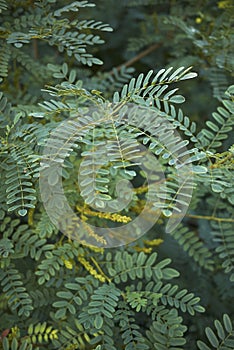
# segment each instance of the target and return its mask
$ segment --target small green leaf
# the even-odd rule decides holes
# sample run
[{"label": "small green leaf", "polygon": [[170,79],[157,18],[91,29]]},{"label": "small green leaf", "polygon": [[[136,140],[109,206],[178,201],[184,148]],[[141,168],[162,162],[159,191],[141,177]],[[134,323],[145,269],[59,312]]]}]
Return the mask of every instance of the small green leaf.
[{"label": "small green leaf", "polygon": [[211,187],[213,191],[219,193],[223,191],[223,190],[222,186],[216,183],[212,183],[214,184],[211,184]]},{"label": "small green leaf", "polygon": [[16,48],[20,48],[24,45],[21,43],[14,43],[14,45]]},{"label": "small green leaf", "polygon": [[227,332],[231,333],[233,329],[232,323],[228,315],[226,314],[223,315],[223,320],[225,328],[227,331]]},{"label": "small green leaf", "polygon": [[96,314],[94,321],[94,325],[96,329],[101,329],[103,325],[103,319],[101,315],[99,313],[97,316]]},{"label": "small green leaf", "polygon": [[191,72],[186,74],[181,78],[180,79],[180,80],[184,80],[191,79],[197,77],[198,74],[194,72]]},{"label": "small green leaf", "polygon": [[205,166],[201,166],[198,165],[194,166],[193,167],[193,172],[198,174],[207,173],[207,168]]},{"label": "small green leaf", "polygon": [[25,209],[20,209],[19,211],[18,209],[18,214],[21,216],[25,216],[27,214],[27,210]]},{"label": "small green leaf", "polygon": [[206,327],[205,331],[206,335],[210,342],[213,347],[217,348],[219,346],[219,342],[218,339],[211,328],[207,327]]},{"label": "small green leaf", "polygon": [[179,104],[184,102],[185,100],[185,98],[181,95],[176,95],[172,96],[169,100],[172,104],[173,103]]},{"label": "small green leaf", "polygon": [[203,342],[199,340],[200,341],[197,341],[198,348],[201,350],[213,350],[209,347]]},{"label": "small green leaf", "polygon": [[172,215],[172,211],[168,209],[163,209],[162,212],[164,216],[169,217]]}]

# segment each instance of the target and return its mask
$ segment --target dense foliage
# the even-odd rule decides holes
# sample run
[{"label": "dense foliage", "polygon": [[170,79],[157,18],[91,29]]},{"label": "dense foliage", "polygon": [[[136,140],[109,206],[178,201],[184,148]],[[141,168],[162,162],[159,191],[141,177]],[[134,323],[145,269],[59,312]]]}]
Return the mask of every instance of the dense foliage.
[{"label": "dense foliage", "polygon": [[[233,175],[234,161],[233,128],[234,122],[233,50],[234,38],[233,27],[234,9],[232,1],[114,0],[83,1],[49,0],[28,1],[0,0],[0,180],[0,350],[54,349],[137,350],[234,349],[233,306],[234,288],[234,186]],[[66,218],[66,207],[57,192],[60,176],[66,198],[76,217]],[[150,222],[149,229],[144,235],[136,218],[146,211],[145,223]],[[131,198],[128,187],[117,185],[132,182]],[[150,206],[146,205],[155,195],[158,199]],[[52,152],[49,157],[45,150],[47,145]],[[151,182],[159,185],[151,191]],[[109,238],[101,234],[103,227]],[[144,155],[138,157],[136,151]]]}]

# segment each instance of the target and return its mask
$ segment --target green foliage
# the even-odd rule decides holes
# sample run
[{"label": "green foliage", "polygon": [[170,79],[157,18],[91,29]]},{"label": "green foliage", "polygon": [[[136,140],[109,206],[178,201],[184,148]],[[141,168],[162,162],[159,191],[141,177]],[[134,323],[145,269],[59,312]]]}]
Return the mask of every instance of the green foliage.
[{"label": "green foliage", "polygon": [[31,300],[29,295],[27,292],[25,287],[23,287],[23,283],[20,275],[18,271],[15,269],[8,268],[7,271],[2,273],[1,276],[1,282],[2,290],[5,294],[8,299],[8,304],[11,310],[14,310],[18,309],[18,315],[20,316],[22,315],[29,316],[31,311],[33,310],[32,304],[32,300]]},{"label": "green foliage", "polygon": [[229,275],[230,281],[234,282],[234,275],[233,271],[234,265],[233,266],[234,257],[233,259],[234,254],[233,245],[233,234],[232,225],[229,223],[219,223],[219,225],[213,225],[213,229],[212,233],[215,237],[215,241],[220,243],[218,247],[216,249],[216,253],[218,253],[219,257],[220,258],[222,262],[222,266],[225,272]]},{"label": "green foliage", "polygon": [[[94,3],[87,1],[0,1],[0,229],[0,350],[58,349],[63,350],[127,350],[234,349],[233,321],[234,243],[233,233],[234,213],[233,153],[234,98],[232,49],[233,45],[233,6],[231,1],[182,2],[141,0],[127,1],[101,0]],[[76,215],[70,220],[60,192],[56,192],[60,181],[68,204]],[[137,220],[142,211],[146,213],[145,223],[154,221],[142,238],[141,222]],[[44,194],[40,185],[44,175],[49,186]],[[100,229],[106,229],[110,235],[106,237]],[[44,152],[46,145],[51,152],[50,156]],[[115,235],[122,226],[124,231]],[[125,185],[128,180],[133,188]],[[56,225],[58,217],[62,224]]]},{"label": "green foliage", "polygon": [[[207,121],[206,124],[208,128],[202,130],[200,136],[202,145],[205,146],[207,151],[213,151],[218,148],[222,145],[222,141],[226,139],[228,134],[232,130],[233,122],[233,117],[232,119],[233,111],[233,105],[230,100],[225,98],[222,102],[223,106],[222,107],[218,107],[217,111],[212,114],[214,121]],[[226,96],[233,96],[233,86],[226,91]]]},{"label": "green foliage", "polygon": [[[33,348],[32,344],[27,344],[27,341],[23,341],[21,345],[19,343],[16,338],[13,339],[11,345],[9,343],[8,339],[5,337],[3,340],[2,344],[3,346],[3,350],[32,350]],[[36,349],[38,349],[37,347]]]},{"label": "green foliage", "polygon": [[205,328],[206,337],[208,338],[209,343],[212,347],[212,348],[208,346],[203,342],[202,341],[198,341],[198,347],[200,350],[217,349],[232,349],[234,346],[234,334],[232,322],[227,314],[223,314],[223,325],[219,320],[215,320],[214,323],[215,328],[215,332],[209,327]]},{"label": "green foliage", "polygon": [[185,340],[183,336],[187,329],[187,327],[181,324],[182,322],[182,317],[179,317],[176,310],[170,310],[169,312],[161,314],[157,321],[154,321],[151,326],[149,331],[147,331],[147,336],[149,340],[153,343],[153,349],[157,349],[161,350],[168,349],[173,349],[178,350],[183,348],[179,347],[185,344]]}]

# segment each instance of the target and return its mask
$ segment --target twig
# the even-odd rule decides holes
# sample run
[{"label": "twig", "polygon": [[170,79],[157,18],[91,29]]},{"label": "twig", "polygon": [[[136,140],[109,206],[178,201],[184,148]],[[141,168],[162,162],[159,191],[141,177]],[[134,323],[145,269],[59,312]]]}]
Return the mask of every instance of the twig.
[{"label": "twig", "polygon": [[201,219],[209,220],[213,221],[226,222],[234,222],[234,219],[228,218],[223,218],[211,216],[196,215],[186,214],[186,217]]},{"label": "twig", "polygon": [[33,39],[33,51],[34,59],[37,60],[39,56],[38,49],[38,43],[36,39]]},{"label": "twig", "polygon": [[132,65],[136,62],[140,60],[142,58],[146,56],[158,48],[160,45],[161,44],[157,43],[148,47],[148,48],[141,52],[137,55],[131,59],[120,65],[115,68],[118,71],[120,71],[123,66],[127,67]]}]

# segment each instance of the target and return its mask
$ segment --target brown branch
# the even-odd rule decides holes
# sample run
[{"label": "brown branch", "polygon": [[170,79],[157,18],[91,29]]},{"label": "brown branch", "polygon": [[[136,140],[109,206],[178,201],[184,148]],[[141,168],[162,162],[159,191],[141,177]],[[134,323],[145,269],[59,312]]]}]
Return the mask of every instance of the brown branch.
[{"label": "brown branch", "polygon": [[201,219],[213,221],[225,222],[229,222],[233,223],[234,221],[234,219],[230,218],[223,218],[211,216],[195,215],[189,214],[187,214],[184,216],[192,218]]},{"label": "brown branch", "polygon": [[[136,62],[140,60],[142,58],[146,56],[158,48],[160,45],[161,44],[157,43],[148,47],[148,48],[141,52],[137,55],[131,59],[120,65],[115,68],[118,71],[120,71],[123,66],[127,67],[132,65]],[[110,72],[111,73],[113,70]]]},{"label": "brown branch", "polygon": [[36,39],[33,39],[33,43],[32,41],[33,45],[33,52],[34,58],[36,61],[39,57],[38,48],[38,43]]}]

